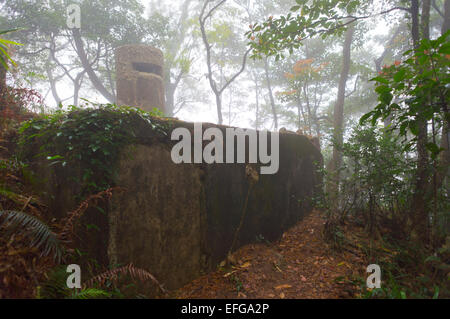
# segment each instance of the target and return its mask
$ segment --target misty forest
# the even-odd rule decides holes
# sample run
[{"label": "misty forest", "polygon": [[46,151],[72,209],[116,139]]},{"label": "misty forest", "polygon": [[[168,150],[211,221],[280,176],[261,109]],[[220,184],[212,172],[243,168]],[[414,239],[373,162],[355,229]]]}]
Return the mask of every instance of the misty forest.
[{"label": "misty forest", "polygon": [[[192,299],[450,299],[450,132],[450,0],[9,0],[0,0],[0,299],[133,299],[137,298]],[[173,162],[174,132],[193,133],[192,150],[195,161]],[[279,167],[276,174],[264,174],[264,148],[274,159],[279,146]],[[247,134],[231,148],[230,162],[227,148],[236,138],[225,133],[231,127]],[[259,160],[250,162],[253,139],[249,131],[258,133]],[[216,161],[198,160],[194,148],[199,145]],[[204,134],[197,142],[198,124],[203,123]],[[260,149],[265,136],[269,144]]]}]

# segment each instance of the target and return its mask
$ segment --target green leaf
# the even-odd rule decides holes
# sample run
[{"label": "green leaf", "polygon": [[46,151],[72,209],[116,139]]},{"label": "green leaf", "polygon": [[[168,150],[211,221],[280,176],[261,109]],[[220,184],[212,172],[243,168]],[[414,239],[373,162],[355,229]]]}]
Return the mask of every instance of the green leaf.
[{"label": "green leaf", "polygon": [[402,69],[400,70],[395,74],[393,78],[395,82],[400,82],[404,80],[406,76],[406,69]]},{"label": "green leaf", "polygon": [[426,147],[433,155],[434,158],[437,154],[439,154],[441,150],[439,146],[434,143],[428,143],[427,142]]},{"label": "green leaf", "polygon": [[374,90],[378,93],[381,94],[385,93],[389,93],[393,90],[391,88],[385,85],[381,85],[379,86]]},{"label": "green leaf", "polygon": [[450,42],[448,42],[444,44],[439,48],[438,52],[442,54],[450,54]]},{"label": "green leaf", "polygon": [[424,263],[441,262],[441,259],[438,257],[431,255],[433,256],[428,256],[424,261]]},{"label": "green leaf", "polygon": [[8,40],[4,39],[0,39],[0,42],[3,43],[15,45],[19,46],[23,46],[23,44]]},{"label": "green leaf", "polygon": [[409,123],[409,128],[412,134],[416,136],[420,135],[419,134],[419,129],[417,123],[418,122],[413,121]]},{"label": "green leaf", "polygon": [[62,249],[60,245],[60,242],[56,234],[44,223],[35,217],[22,212],[12,211],[0,211],[0,218],[5,218],[0,227],[4,229],[1,231],[11,234],[25,234],[29,240],[29,245],[32,247],[41,248],[42,250],[41,256],[46,256],[53,254],[55,260],[60,261],[62,256]]},{"label": "green leaf", "polygon": [[433,299],[438,299],[439,297],[439,293],[440,291],[438,285],[437,287],[436,285],[434,294]]},{"label": "green leaf", "polygon": [[91,288],[87,288],[79,292],[75,292],[71,297],[71,299],[90,299],[107,298],[112,296],[109,292],[103,290]]},{"label": "green leaf", "polygon": [[376,77],[370,80],[370,81],[374,81],[385,84],[389,84],[389,81],[386,79],[382,77],[378,76],[379,77]]},{"label": "green leaf", "polygon": [[389,92],[384,92],[382,93],[381,93],[379,97],[380,97],[380,101],[385,104],[388,105],[390,104],[393,98],[393,95]]},{"label": "green leaf", "polygon": [[373,112],[370,112],[362,116],[359,122],[360,122],[360,125],[364,125],[371,116],[372,118]]},{"label": "green leaf", "polygon": [[401,135],[405,135],[409,124],[408,122],[403,122],[400,127],[400,133]]}]

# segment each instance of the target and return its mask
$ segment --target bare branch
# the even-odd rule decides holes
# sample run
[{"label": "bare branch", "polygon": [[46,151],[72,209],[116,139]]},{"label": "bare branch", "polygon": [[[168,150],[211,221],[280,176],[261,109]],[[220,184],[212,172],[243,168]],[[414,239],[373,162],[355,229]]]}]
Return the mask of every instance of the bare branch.
[{"label": "bare branch", "polygon": [[441,11],[436,2],[436,0],[433,0],[432,2],[432,6],[438,13],[441,17],[445,19],[445,14]]}]

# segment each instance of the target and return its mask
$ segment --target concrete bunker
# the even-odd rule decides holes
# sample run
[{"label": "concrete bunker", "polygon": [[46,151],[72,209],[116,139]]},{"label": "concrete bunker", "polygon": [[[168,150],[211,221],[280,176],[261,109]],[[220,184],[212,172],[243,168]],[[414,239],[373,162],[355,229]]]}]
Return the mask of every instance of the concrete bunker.
[{"label": "concrete bunker", "polygon": [[165,103],[163,73],[164,60],[162,51],[152,47],[144,45],[128,45],[117,48],[115,52],[116,68],[117,104],[122,105],[135,106],[147,111],[152,111],[155,107],[164,113],[165,109]]},{"label": "concrete bunker", "polygon": [[[138,267],[149,270],[167,289],[176,289],[190,282],[202,274],[213,270],[224,259],[231,246],[235,232],[241,220],[242,210],[249,188],[249,182],[245,164],[174,164],[171,158],[171,150],[174,143],[170,138],[172,131],[178,127],[186,128],[194,135],[194,124],[171,119],[154,119],[168,124],[166,140],[158,139],[152,126],[136,115],[136,119],[130,127],[136,139],[133,144],[119,150],[119,160],[114,167],[116,173],[115,186],[125,188],[125,192],[116,195],[102,208],[103,214],[94,208],[86,213],[85,223],[98,225],[99,231],[86,231],[80,235],[79,247],[102,266],[133,264]],[[261,175],[249,196],[245,221],[239,234],[236,249],[263,237],[271,242],[275,240],[312,210],[314,199],[321,195],[322,176],[318,169],[324,164],[320,150],[305,136],[297,134],[282,133],[279,140],[280,168],[275,175]],[[151,48],[136,46],[118,48],[116,55],[118,62],[118,97],[122,104],[137,105],[145,110],[157,103],[163,103],[162,77],[156,73],[162,72],[162,52]],[[44,184],[39,186],[47,195],[46,203],[51,211],[57,213],[73,211],[79,204],[77,197],[80,189],[75,177],[81,176],[83,163],[79,163],[79,167],[62,167],[37,165],[41,170],[38,174],[43,177]],[[203,129],[216,128],[225,134],[226,126],[203,123]]]}]

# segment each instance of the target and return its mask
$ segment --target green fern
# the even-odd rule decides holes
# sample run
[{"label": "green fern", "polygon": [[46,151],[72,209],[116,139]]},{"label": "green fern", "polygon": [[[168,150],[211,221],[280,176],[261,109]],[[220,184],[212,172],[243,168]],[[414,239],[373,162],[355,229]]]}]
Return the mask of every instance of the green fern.
[{"label": "green fern", "polygon": [[86,288],[79,290],[75,289],[69,289],[67,286],[67,280],[68,274],[66,270],[66,266],[57,266],[50,271],[47,275],[47,280],[41,284],[38,290],[38,299],[87,299],[110,298],[112,293],[99,289],[93,288]]},{"label": "green fern", "polygon": [[103,299],[111,297],[111,294],[108,292],[103,290],[91,288],[87,288],[82,290],[78,292],[74,292],[71,297],[71,299],[100,299],[98,298]]},{"label": "green fern", "polygon": [[8,53],[8,49],[9,51],[8,45],[23,45],[3,38],[3,35],[12,32],[19,30],[17,29],[11,29],[9,30],[0,31],[0,35],[2,35],[2,37],[0,37],[0,64],[6,69],[8,69],[8,63],[7,65],[8,59],[14,66],[16,65],[15,61],[11,59],[10,55]]},{"label": "green fern", "polygon": [[63,254],[63,252],[60,241],[55,233],[51,230],[49,226],[37,218],[26,213],[15,211],[0,211],[0,219],[4,218],[4,220],[0,227],[6,229],[5,235],[10,236],[13,234],[20,234],[24,235],[29,239],[31,247],[35,247],[42,250],[41,256],[46,256],[53,254],[54,261],[60,262]]},{"label": "green fern", "polygon": [[50,271],[47,275],[47,280],[42,283],[39,290],[39,299],[61,299],[70,298],[71,290],[67,286],[66,282],[67,280],[68,274],[66,270],[66,266],[57,266]]}]

